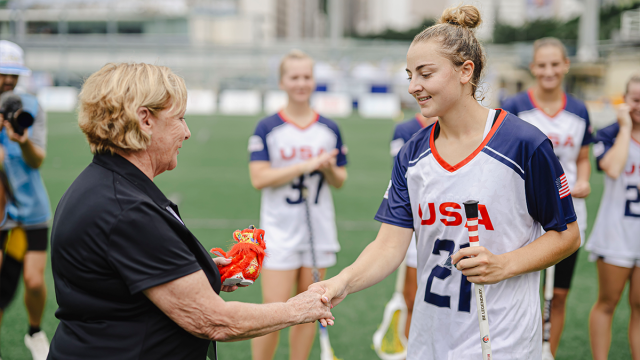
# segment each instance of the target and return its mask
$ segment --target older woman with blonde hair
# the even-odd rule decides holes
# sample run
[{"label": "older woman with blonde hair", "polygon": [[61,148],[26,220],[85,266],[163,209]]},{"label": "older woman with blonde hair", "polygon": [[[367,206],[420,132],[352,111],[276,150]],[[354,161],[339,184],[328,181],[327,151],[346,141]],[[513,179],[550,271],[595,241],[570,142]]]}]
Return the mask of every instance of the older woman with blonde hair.
[{"label": "older woman with blonde hair", "polygon": [[183,223],[176,205],[169,201],[153,182],[156,176],[176,167],[179,148],[191,135],[184,118],[187,94],[184,81],[168,68],[145,64],[108,64],[87,79],[80,94],[79,125],[87,137],[94,158],[92,163],[82,172],[65,193],[57,207],[51,236],[53,273],[58,304],[56,315],[60,322],[51,343],[49,359],[204,359],[211,341],[223,341],[241,340],[263,335],[290,326],[322,319],[323,323],[333,323],[329,308],[321,303],[319,292],[306,292],[287,301],[262,305],[223,301],[218,295],[219,291],[235,291],[236,287],[222,286],[216,264],[226,264],[228,260],[212,258]]}]

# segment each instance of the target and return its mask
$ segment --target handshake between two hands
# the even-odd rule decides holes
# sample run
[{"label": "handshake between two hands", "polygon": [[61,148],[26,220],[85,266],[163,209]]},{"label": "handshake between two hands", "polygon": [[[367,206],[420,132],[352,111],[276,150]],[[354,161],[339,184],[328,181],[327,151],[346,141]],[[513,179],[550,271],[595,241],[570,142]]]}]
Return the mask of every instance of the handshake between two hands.
[{"label": "handshake between two hands", "polygon": [[[266,249],[266,245],[264,237],[265,231],[252,226],[243,230],[236,230],[233,234],[233,239],[236,243],[226,252],[219,248],[211,249],[211,253],[220,256],[213,259],[220,272],[222,284],[221,291],[232,292],[241,287],[246,287],[256,281],[261,271]],[[297,323],[306,323],[318,320],[324,326],[333,325],[334,318],[330,311],[333,306],[330,301],[331,297],[327,296],[325,287],[317,283],[310,286],[308,290],[288,300],[287,304],[292,306],[292,314],[297,315]]]},{"label": "handshake between two hands", "polygon": [[[333,305],[326,294],[326,289],[322,282],[313,284],[305,292],[301,293],[294,297],[290,298],[287,302],[293,309],[292,314],[299,314],[302,318],[298,323],[305,323],[319,321],[325,327],[329,325],[334,325],[334,318],[331,312]],[[223,285],[220,291],[228,292],[232,292],[236,290],[240,287],[245,287],[249,285],[235,284],[237,285]],[[226,266],[231,264],[232,260],[222,257],[212,259],[217,266]]]}]

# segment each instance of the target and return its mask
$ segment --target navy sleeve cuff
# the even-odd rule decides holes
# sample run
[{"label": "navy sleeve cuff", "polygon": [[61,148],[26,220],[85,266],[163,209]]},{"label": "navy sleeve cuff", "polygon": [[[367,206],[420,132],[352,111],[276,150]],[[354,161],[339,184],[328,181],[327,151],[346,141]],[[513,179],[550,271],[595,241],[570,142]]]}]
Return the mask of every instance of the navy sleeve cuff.
[{"label": "navy sleeve cuff", "polygon": [[412,229],[414,228],[413,223],[412,221],[405,222],[397,219],[393,219],[384,217],[379,215],[377,215],[373,218],[377,221],[388,224],[404,228]]}]

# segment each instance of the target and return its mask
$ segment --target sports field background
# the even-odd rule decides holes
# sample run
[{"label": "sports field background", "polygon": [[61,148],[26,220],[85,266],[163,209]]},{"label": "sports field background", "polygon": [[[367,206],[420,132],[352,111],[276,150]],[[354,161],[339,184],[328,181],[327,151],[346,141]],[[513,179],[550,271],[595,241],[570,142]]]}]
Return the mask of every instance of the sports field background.
[{"label": "sports field background", "polygon": [[[182,148],[177,169],[160,175],[156,181],[161,190],[174,201],[178,200],[181,213],[187,225],[207,249],[214,247],[226,247],[230,244],[232,231],[259,222],[259,192],[251,187],[247,167],[247,141],[259,119],[254,117],[216,117],[186,116],[193,136]],[[339,238],[342,247],[337,265],[328,271],[331,277],[354,261],[363,248],[375,237],[379,224],[372,220],[389,180],[391,165],[388,147],[394,124],[390,121],[368,120],[354,117],[338,121],[345,142],[349,147],[349,177],[343,189],[333,191],[338,223]],[[333,310],[337,325],[330,328],[331,341],[337,356],[343,360],[378,359],[371,347],[371,337],[381,320],[384,306],[392,294],[395,276],[391,276],[379,284],[349,297]],[[41,171],[54,209],[61,196],[75,178],[90,162],[92,157],[85,139],[78,128],[75,114],[50,113],[49,118],[48,154]],[[591,359],[588,332],[588,315],[597,295],[596,265],[587,261],[587,252],[581,252],[573,285],[568,301],[566,326],[557,359]],[[21,296],[23,292],[21,285],[17,297],[5,313],[0,334],[0,347],[3,360],[32,359],[22,341],[28,326],[26,312]],[[630,359],[626,329],[630,313],[626,289],[614,319],[611,359]],[[57,307],[51,271],[48,263],[46,279],[49,294],[42,327],[51,339],[58,322],[54,315]],[[250,342],[244,342],[218,343],[219,359],[250,360]],[[595,172],[592,176],[592,194],[588,200],[589,225],[593,224],[602,191],[602,174]],[[232,293],[222,293],[226,301],[261,302],[259,284]],[[288,359],[288,330],[282,332],[276,359]],[[319,359],[319,348],[316,340],[310,359]],[[380,253],[380,261],[385,261],[385,253]]]}]

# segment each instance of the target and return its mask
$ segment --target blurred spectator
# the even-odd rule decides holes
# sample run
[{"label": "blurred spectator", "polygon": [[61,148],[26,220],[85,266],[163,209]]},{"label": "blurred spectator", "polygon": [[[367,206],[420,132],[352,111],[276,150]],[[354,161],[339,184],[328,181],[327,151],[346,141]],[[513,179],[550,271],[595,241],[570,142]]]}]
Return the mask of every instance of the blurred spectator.
[{"label": "blurred spectator", "polygon": [[[27,94],[19,94],[24,108],[18,111],[29,111],[35,120],[32,126],[24,130],[22,136],[15,131],[9,122],[0,115],[3,125],[0,135],[0,143],[4,150],[3,166],[15,198],[6,205],[6,221],[0,229],[0,243],[2,247],[0,274],[0,320],[4,309],[8,306],[15,293],[20,275],[20,270],[24,271],[25,303],[28,314],[28,331],[25,335],[25,344],[32,354],[34,360],[46,359],[50,346],[46,335],[40,328],[41,322],[46,300],[46,289],[44,279],[44,271],[47,259],[48,232],[50,216],[50,206],[48,196],[38,169],[42,164],[46,154],[46,114],[39,106],[35,97]],[[19,75],[28,75],[32,72],[24,66],[23,50],[16,44],[2,39],[0,43],[0,94],[15,90]]]}]

